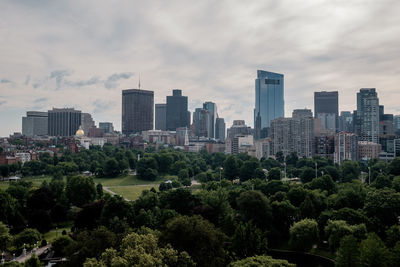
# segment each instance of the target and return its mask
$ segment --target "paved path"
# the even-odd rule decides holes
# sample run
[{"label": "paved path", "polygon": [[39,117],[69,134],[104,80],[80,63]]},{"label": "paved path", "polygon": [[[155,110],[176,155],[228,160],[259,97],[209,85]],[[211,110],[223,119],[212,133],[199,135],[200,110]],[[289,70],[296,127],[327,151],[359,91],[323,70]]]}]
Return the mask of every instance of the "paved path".
[{"label": "paved path", "polygon": [[37,249],[38,250],[33,250],[29,252],[24,256],[25,255],[22,255],[16,258],[15,260],[20,263],[24,263],[27,260],[34,254],[38,256],[39,256],[44,253],[47,249],[51,247],[51,245],[49,244],[45,246]]},{"label": "paved path", "polygon": [[[114,192],[107,187],[104,187],[103,185],[103,190],[111,194],[112,195],[118,195],[118,194]],[[131,201],[129,199],[125,198],[124,199],[124,200],[129,201]]]}]

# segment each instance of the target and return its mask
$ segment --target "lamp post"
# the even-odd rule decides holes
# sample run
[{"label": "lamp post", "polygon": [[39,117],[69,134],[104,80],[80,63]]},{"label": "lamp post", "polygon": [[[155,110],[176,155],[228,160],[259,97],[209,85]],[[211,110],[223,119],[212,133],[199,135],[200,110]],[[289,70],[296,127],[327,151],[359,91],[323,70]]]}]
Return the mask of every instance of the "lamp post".
[{"label": "lamp post", "polygon": [[223,169],[221,166],[219,169],[219,175],[220,173],[219,178],[219,179],[221,183],[221,178],[222,174],[221,174]]},{"label": "lamp post", "polygon": [[318,169],[318,165],[316,161],[315,163],[315,178],[319,177],[318,176],[317,173]]},{"label": "lamp post", "polygon": [[370,183],[371,173],[371,169],[372,168],[368,167],[369,173],[369,185]]}]

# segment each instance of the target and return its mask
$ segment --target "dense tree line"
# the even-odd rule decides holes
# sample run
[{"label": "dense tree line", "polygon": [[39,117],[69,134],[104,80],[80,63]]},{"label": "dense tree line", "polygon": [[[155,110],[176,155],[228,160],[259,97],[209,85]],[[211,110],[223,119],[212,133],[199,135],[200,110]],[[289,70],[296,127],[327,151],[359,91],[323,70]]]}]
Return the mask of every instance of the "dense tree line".
[{"label": "dense tree line", "polygon": [[[287,262],[280,262],[267,256],[269,248],[285,248],[298,251],[312,251],[318,248],[336,256],[336,266],[396,266],[400,253],[400,157],[389,163],[374,160],[365,165],[358,162],[344,162],[339,166],[326,158],[300,159],[294,154],[259,160],[244,154],[233,155],[198,153],[188,153],[167,149],[156,152],[149,150],[142,152],[106,146],[102,149],[97,146],[74,155],[67,151],[59,158],[41,154],[40,161],[22,167],[22,171],[31,174],[38,172],[53,174],[51,182],[42,184],[41,188],[34,188],[31,183],[24,181],[12,183],[7,190],[0,190],[0,239],[3,249],[18,251],[24,243],[32,245],[40,239],[39,232],[46,232],[56,223],[70,221],[74,223],[71,236],[63,236],[54,242],[53,248],[57,255],[67,256],[69,266],[227,266],[253,266],[258,263],[268,266],[275,264],[290,266]],[[158,191],[153,189],[144,191],[136,201],[125,201],[122,197],[103,194],[101,187],[95,185],[92,178],[76,175],[88,169],[100,177],[115,177],[125,172],[128,168],[135,169],[140,179],[155,180],[166,175],[173,175],[178,178],[170,183],[161,183]],[[192,177],[202,183],[202,189],[194,191],[181,185],[190,185]],[[298,182],[281,180],[285,177],[300,177]]]}]

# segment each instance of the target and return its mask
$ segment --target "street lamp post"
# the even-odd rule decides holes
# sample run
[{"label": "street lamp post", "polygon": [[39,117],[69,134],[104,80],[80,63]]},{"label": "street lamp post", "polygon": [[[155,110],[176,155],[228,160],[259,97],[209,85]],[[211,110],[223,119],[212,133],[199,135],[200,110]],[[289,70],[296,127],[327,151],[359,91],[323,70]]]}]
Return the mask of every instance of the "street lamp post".
[{"label": "street lamp post", "polygon": [[222,173],[221,175],[223,168],[221,166],[219,170],[221,172],[219,173],[220,175],[219,179],[221,183],[221,179]]},{"label": "street lamp post", "polygon": [[369,185],[370,183],[371,173],[371,169],[372,168],[368,167],[369,173]]},{"label": "street lamp post", "polygon": [[319,177],[318,176],[317,173],[318,169],[318,165],[316,161],[315,163],[315,178]]}]

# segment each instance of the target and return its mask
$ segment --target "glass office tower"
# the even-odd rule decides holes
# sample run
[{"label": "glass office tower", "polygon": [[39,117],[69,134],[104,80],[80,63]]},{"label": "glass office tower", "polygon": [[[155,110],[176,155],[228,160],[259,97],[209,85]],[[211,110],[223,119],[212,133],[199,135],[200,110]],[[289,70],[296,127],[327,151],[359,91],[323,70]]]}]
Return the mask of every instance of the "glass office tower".
[{"label": "glass office tower", "polygon": [[154,92],[152,91],[136,89],[128,89],[126,90],[122,90],[122,133],[126,135],[140,133],[143,131],[152,130],[153,128]]},{"label": "glass office tower", "polygon": [[284,75],[276,73],[261,70],[257,70],[257,78],[255,81],[255,98],[254,121],[255,132],[254,135],[255,139],[267,138],[271,120],[282,117],[284,117]]}]

